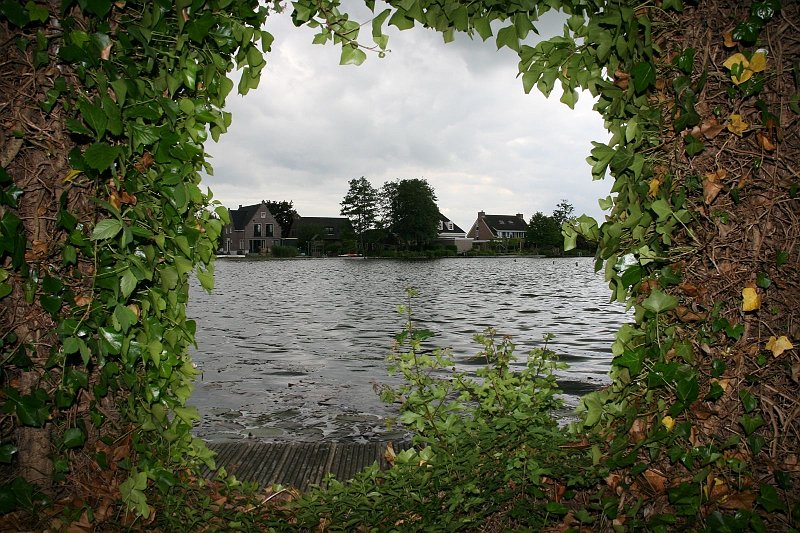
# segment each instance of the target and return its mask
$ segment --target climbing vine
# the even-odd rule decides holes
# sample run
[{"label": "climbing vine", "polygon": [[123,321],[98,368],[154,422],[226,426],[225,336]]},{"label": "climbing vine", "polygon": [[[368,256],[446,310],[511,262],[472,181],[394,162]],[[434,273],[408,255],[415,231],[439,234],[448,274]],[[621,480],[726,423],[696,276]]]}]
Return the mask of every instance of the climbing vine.
[{"label": "climbing vine", "polygon": [[[291,4],[293,21],[319,29],[314,42],[341,45],[341,64],[354,65],[388,50],[387,25],[403,30],[419,25],[441,32],[447,43],[457,30],[518,52],[522,87],[549,95],[556,89],[569,107],[587,90],[612,137],[608,143],[595,143],[588,158],[593,179],[614,179],[611,195],[600,203],[610,214],[600,223],[585,216],[563,229],[569,246],[580,234],[598,243],[597,268],[604,270],[614,299],[631,307],[636,320],[620,329],[613,346],[612,385],[582,399],[583,419],[572,430],[594,434],[589,457],[609,470],[604,482],[586,491],[596,513],[617,528],[707,527],[732,530],[798,527],[800,407],[797,400],[800,237],[797,160],[800,81],[797,35],[798,3],[774,0],[732,1],[531,0],[526,2],[396,0],[380,11],[372,0],[371,43],[358,40],[362,27],[330,0],[297,0]],[[147,517],[147,491],[169,489],[182,466],[212,461],[211,454],[189,432],[197,413],[186,406],[195,372],[185,351],[194,339],[194,324],[186,319],[187,277],[193,272],[207,290],[213,285],[213,252],[225,214],[200,187],[199,170],[208,170],[202,144],[224,133],[232,118],[222,107],[235,86],[228,73],[240,68],[239,93],[256,87],[273,38],[262,29],[269,11],[254,1],[204,0],[19,2],[0,1],[0,41],[4,56],[0,180],[0,311],[2,315],[2,406],[0,460],[13,472],[44,486],[43,496],[84,476],[108,476],[111,493]],[[539,16],[552,9],[566,14],[564,34],[535,44],[532,37]],[[3,511],[17,505],[18,483],[0,489]]]},{"label": "climbing vine", "polygon": [[[273,37],[261,29],[267,12],[255,2],[193,1],[120,2],[80,1],[41,3],[0,2],[3,67],[3,159],[0,173],[2,216],[0,288],[2,320],[2,438],[0,460],[42,487],[44,499],[68,486],[99,486],[91,478],[105,478],[109,499],[121,498],[145,518],[151,513],[143,491],[151,485],[165,489],[175,484],[178,467],[213,462],[211,453],[189,431],[198,413],[186,405],[196,373],[186,349],[194,342],[195,324],[185,316],[189,275],[193,273],[206,289],[213,287],[213,256],[226,214],[200,186],[200,170],[210,171],[202,145],[209,136],[216,139],[230,125],[231,117],[222,107],[234,87],[228,72],[241,68],[240,94],[256,86]],[[17,484],[2,487],[3,513],[19,505]]]}]

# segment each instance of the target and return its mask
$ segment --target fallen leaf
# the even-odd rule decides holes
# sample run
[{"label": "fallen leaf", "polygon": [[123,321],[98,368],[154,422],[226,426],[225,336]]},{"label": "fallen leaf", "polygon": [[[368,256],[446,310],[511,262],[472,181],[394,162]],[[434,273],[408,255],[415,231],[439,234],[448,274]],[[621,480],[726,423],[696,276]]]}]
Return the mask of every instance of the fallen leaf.
[{"label": "fallen leaf", "polygon": [[731,71],[731,78],[734,84],[738,85],[745,82],[752,76],[753,72],[749,67],[750,61],[741,53],[736,53],[729,57],[722,65]]},{"label": "fallen leaf", "polygon": [[75,302],[76,306],[84,306],[88,305],[92,302],[92,298],[86,296],[80,295],[75,297]]},{"label": "fallen leaf", "polygon": [[743,121],[741,115],[737,114],[732,114],[729,118],[729,122],[727,125],[727,129],[736,135],[741,137],[743,133],[747,130],[749,124]]},{"label": "fallen leaf", "polygon": [[766,69],[767,59],[767,50],[762,48],[757,50],[751,57],[747,68],[753,72],[761,72]]},{"label": "fallen leaf", "polygon": [[717,177],[717,172],[712,174],[707,174],[703,182],[703,189],[704,201],[708,206],[714,201],[723,189],[723,185]]},{"label": "fallen leaf", "polygon": [[107,60],[110,58],[110,54],[112,46],[111,42],[107,45],[101,50],[100,57],[103,60]]},{"label": "fallen leaf", "polygon": [[652,469],[646,469],[643,474],[648,483],[653,490],[657,493],[665,493],[667,477]]},{"label": "fallen leaf", "polygon": [[727,32],[723,32],[723,43],[724,47],[729,48],[735,47],[737,42],[733,40],[732,33],[731,31],[725,31]]},{"label": "fallen leaf", "polygon": [[655,176],[650,182],[648,196],[653,199],[658,193],[661,184],[661,180]]},{"label": "fallen leaf", "polygon": [[392,467],[395,463],[396,458],[396,454],[393,448],[392,442],[388,442],[385,449],[384,453],[384,457],[387,462]]},{"label": "fallen leaf", "polygon": [[666,427],[668,431],[672,430],[675,424],[675,422],[674,418],[668,415],[664,417],[663,417],[661,421],[662,425]]},{"label": "fallen leaf", "polygon": [[752,509],[755,501],[755,496],[752,492],[746,491],[723,497],[720,501],[720,507],[727,509]]},{"label": "fallen leaf", "polygon": [[776,145],[773,143],[768,135],[761,131],[759,131],[756,135],[759,144],[764,150],[769,151],[773,151],[776,149]]},{"label": "fallen leaf", "polygon": [[706,313],[697,313],[693,311],[689,308],[685,306],[678,306],[675,311],[678,318],[683,322],[694,322],[706,319]]},{"label": "fallen leaf", "polygon": [[793,344],[789,340],[785,335],[777,338],[775,336],[771,336],[766,344],[766,349],[772,351],[774,358],[779,356],[786,351],[794,348]]},{"label": "fallen leaf", "polygon": [[753,311],[759,309],[761,304],[760,296],[755,288],[751,287],[745,287],[742,291],[742,310],[746,312],[749,311]]}]

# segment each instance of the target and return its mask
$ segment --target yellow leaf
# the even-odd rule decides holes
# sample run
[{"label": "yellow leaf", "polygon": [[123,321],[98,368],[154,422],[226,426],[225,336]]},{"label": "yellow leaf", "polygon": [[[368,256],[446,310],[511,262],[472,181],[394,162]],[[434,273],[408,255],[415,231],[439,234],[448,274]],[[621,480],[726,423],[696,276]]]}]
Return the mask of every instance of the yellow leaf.
[{"label": "yellow leaf", "polygon": [[82,170],[70,169],[70,170],[64,178],[63,182],[68,182],[72,180],[83,172]]},{"label": "yellow leaf", "polygon": [[766,67],[767,59],[766,50],[760,49],[753,54],[747,67],[753,72],[759,72],[764,71]]},{"label": "yellow leaf", "polygon": [[732,69],[734,65],[741,64],[743,68],[748,68],[749,62],[745,56],[741,53],[736,53],[729,57],[723,64],[723,66],[730,70]]},{"label": "yellow leaf", "polygon": [[766,349],[771,350],[774,357],[780,356],[784,351],[793,349],[795,347],[793,345],[786,336],[781,336],[777,338],[775,336],[771,336],[766,344]]},{"label": "yellow leaf", "polygon": [[741,115],[737,114],[732,114],[729,118],[729,122],[727,126],[727,129],[736,135],[741,136],[748,129],[749,124],[743,121]]},{"label": "yellow leaf", "polygon": [[759,309],[761,304],[760,297],[756,289],[751,287],[745,287],[742,291],[742,311],[753,311]]},{"label": "yellow leaf", "polygon": [[675,424],[675,422],[674,418],[668,415],[664,417],[663,417],[661,421],[662,424],[666,427],[668,431],[672,430]]},{"label": "yellow leaf", "polygon": [[655,176],[650,182],[648,196],[654,199],[658,192],[661,184],[661,180]]}]

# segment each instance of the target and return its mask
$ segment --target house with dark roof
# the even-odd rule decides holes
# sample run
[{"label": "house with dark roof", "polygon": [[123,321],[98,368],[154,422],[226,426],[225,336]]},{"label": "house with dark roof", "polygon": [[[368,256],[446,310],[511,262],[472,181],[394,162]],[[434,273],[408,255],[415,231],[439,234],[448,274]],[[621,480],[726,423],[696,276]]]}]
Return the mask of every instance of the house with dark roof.
[{"label": "house with dark roof", "polygon": [[451,245],[456,247],[459,253],[471,250],[472,246],[472,239],[467,237],[466,232],[447,217],[440,212],[439,215],[440,219],[438,223],[437,243],[445,245]]},{"label": "house with dark roof", "polygon": [[528,226],[524,218],[523,214],[519,213],[515,215],[488,215],[484,212],[480,211],[476,220],[466,236],[473,239],[475,243],[481,243],[496,240],[525,239],[527,232]]},{"label": "house with dark roof", "polygon": [[230,222],[223,227],[223,233],[221,241],[221,252],[225,254],[234,254],[239,255],[268,253],[273,246],[280,243],[281,235],[281,228],[268,208],[264,200],[259,204],[244,206],[240,205],[238,209],[229,209]]}]

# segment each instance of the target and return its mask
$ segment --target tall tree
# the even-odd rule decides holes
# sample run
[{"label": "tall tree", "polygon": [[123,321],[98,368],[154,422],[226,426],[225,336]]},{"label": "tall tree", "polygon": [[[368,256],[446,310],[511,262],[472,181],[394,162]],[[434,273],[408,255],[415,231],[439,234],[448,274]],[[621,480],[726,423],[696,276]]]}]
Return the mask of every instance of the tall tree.
[{"label": "tall tree", "polygon": [[536,212],[531,218],[528,227],[526,238],[528,242],[538,250],[540,248],[547,248],[551,249],[560,247],[563,242],[559,225],[554,217],[545,215],[541,212]]},{"label": "tall tree", "polygon": [[350,180],[348,191],[341,203],[341,214],[349,219],[358,239],[362,253],[364,248],[363,241],[365,232],[374,227],[378,211],[378,192],[364,176],[359,178]]},{"label": "tall tree", "polygon": [[272,201],[266,200],[266,204],[270,212],[276,220],[281,229],[281,237],[287,238],[293,225],[297,213],[293,208],[293,201]]},{"label": "tall tree", "polygon": [[389,230],[391,229],[393,222],[393,209],[392,204],[393,200],[397,195],[397,189],[400,181],[398,178],[394,180],[385,182],[382,186],[379,193],[379,217],[378,224],[381,228]]},{"label": "tall tree", "polygon": [[408,246],[413,244],[421,246],[430,242],[436,238],[440,216],[433,188],[423,179],[404,179],[397,183],[395,194],[390,200],[391,209],[392,231]]},{"label": "tall tree", "polygon": [[574,218],[572,214],[574,211],[574,207],[570,204],[568,200],[562,199],[556,207],[553,212],[552,217],[558,227],[561,228],[562,224],[567,221],[571,220]]}]

